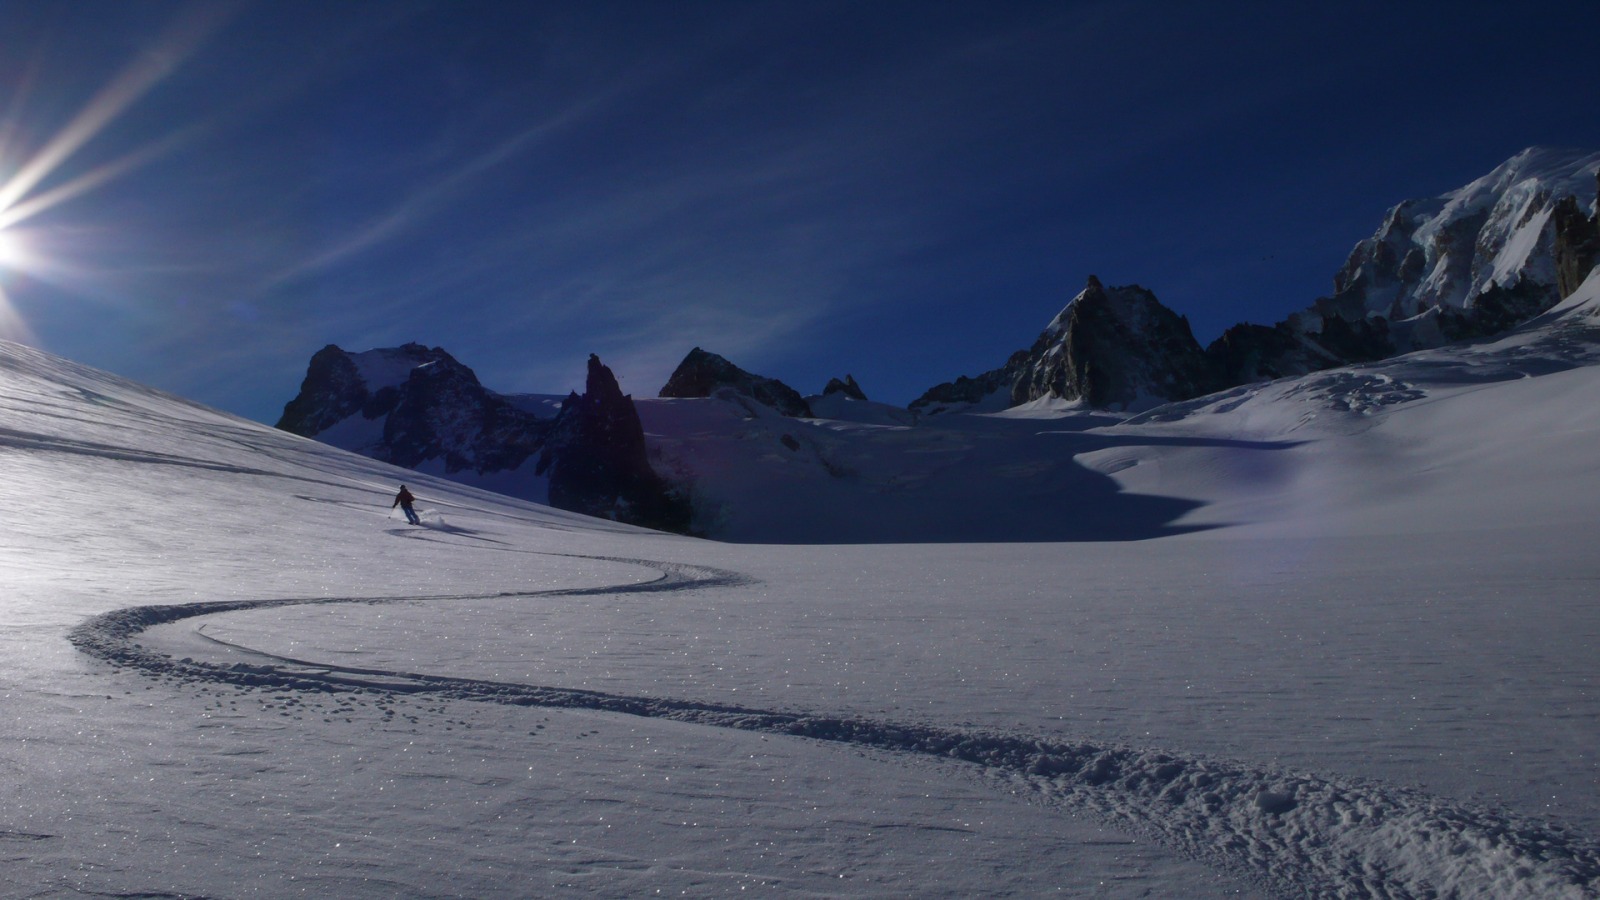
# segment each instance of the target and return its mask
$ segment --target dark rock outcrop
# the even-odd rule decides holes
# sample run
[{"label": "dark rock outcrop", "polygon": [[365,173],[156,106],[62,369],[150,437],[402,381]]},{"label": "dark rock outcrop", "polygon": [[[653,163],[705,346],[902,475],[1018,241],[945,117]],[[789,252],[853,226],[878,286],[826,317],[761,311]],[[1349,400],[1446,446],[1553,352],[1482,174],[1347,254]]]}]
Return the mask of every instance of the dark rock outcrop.
[{"label": "dark rock outcrop", "polygon": [[836,393],[842,393],[849,398],[861,401],[866,401],[867,397],[855,380],[852,375],[847,374],[844,381],[834,378],[830,379],[823,391],[823,397]]},{"label": "dark rock outcrop", "polygon": [[1342,365],[1386,358],[1395,352],[1386,319],[1378,317],[1349,321],[1336,316],[1323,320],[1319,332],[1302,332],[1286,321],[1271,327],[1245,323],[1233,326],[1205,350],[1216,390],[1247,383],[1302,375]]},{"label": "dark rock outcrop", "polygon": [[[550,423],[515,407],[503,397],[484,388],[471,370],[440,350],[441,360],[414,368],[406,382],[394,391],[384,430],[384,452],[378,458],[410,469],[442,457],[446,474],[469,470],[480,474],[515,469],[543,446]],[[373,412],[382,412],[390,399],[380,392]]]},{"label": "dark rock outcrop", "polygon": [[[642,426],[631,398],[623,395],[612,373],[591,355],[585,394],[570,396],[554,418],[541,418],[481,385],[474,372],[442,349],[413,344],[350,355],[333,344],[314,354],[299,395],[287,405],[277,427],[308,437],[332,438],[337,446],[409,469],[440,462],[447,477],[505,472],[532,466],[535,475],[549,474],[547,498],[550,506],[653,528],[687,532],[690,511],[680,492],[656,474],[648,462]],[[528,499],[546,500],[543,492]]]},{"label": "dark rock outcrop", "polygon": [[1203,350],[1193,336],[1188,320],[1162,305],[1151,292],[1137,286],[1106,288],[1092,275],[1083,291],[1061,312],[1030,349],[1028,360],[1010,389],[1013,405],[1047,397],[1083,401],[1092,408],[1125,410],[1209,393],[1213,384]]},{"label": "dark rock outcrop", "polygon": [[1009,397],[1013,385],[1029,359],[1029,350],[1020,350],[1013,353],[1004,366],[973,376],[960,376],[951,382],[945,382],[931,388],[908,405],[910,409],[918,413],[935,414],[950,408],[978,404],[1000,392]]},{"label": "dark rock outcrop", "polygon": [[[299,394],[287,406],[276,427],[311,438],[354,416],[382,425],[375,441],[347,448],[402,467],[414,468],[432,460],[442,460],[446,474],[469,470],[480,474],[516,468],[541,447],[551,423],[513,406],[505,398],[483,387],[474,373],[443,350],[410,343],[399,348],[352,355],[331,344],[313,356]],[[368,384],[357,358],[389,376],[389,383]]]},{"label": "dark rock outcrop", "polygon": [[1524,281],[1509,287],[1494,284],[1477,296],[1472,307],[1460,311],[1448,310],[1440,312],[1440,327],[1446,338],[1452,341],[1475,339],[1497,335],[1528,321],[1546,311],[1559,300],[1548,285]]},{"label": "dark rock outcrop", "polygon": [[1559,201],[1552,214],[1555,231],[1555,257],[1557,272],[1557,285],[1560,297],[1564,299],[1574,293],[1600,261],[1600,171],[1597,171],[1597,215],[1585,216],[1576,197],[1566,196]]},{"label": "dark rock outcrop", "polygon": [[965,377],[935,387],[911,403],[911,409],[932,411],[960,403],[977,403],[1002,391],[1011,406],[1047,397],[1081,401],[1097,409],[1125,409],[1197,396],[1210,390],[1214,381],[1210,367],[1185,318],[1162,306],[1152,293],[1138,286],[1106,288],[1092,275],[1084,290],[1062,310],[1028,350],[1015,352],[1003,367],[972,378]]},{"label": "dark rock outcrop", "polygon": [[592,353],[589,358],[585,393],[569,395],[557,417],[553,433],[538,462],[536,474],[548,472],[550,505],[563,509],[662,530],[688,532],[691,510],[685,497],[660,477],[649,463],[643,427],[631,397],[623,394],[613,373]]},{"label": "dark rock outcrop", "polygon": [[1351,321],[1338,317],[1325,319],[1320,332],[1307,338],[1322,348],[1339,365],[1380,360],[1395,354],[1397,348],[1391,340],[1388,321],[1380,315]]},{"label": "dark rock outcrop", "polygon": [[[310,437],[361,411],[373,396],[348,353],[331,343],[313,355],[299,392],[285,407],[282,415],[275,427],[302,436]],[[421,345],[409,344],[399,349],[408,352]]]},{"label": "dark rock outcrop", "polygon": [[749,373],[720,356],[695,347],[679,365],[658,394],[664,398],[709,398],[717,389],[728,388],[792,417],[810,417],[812,412],[802,396],[783,382]]},{"label": "dark rock outcrop", "polygon": [[1338,360],[1306,337],[1285,325],[1265,326],[1248,323],[1241,323],[1229,329],[1205,350],[1217,384],[1234,385],[1300,375],[1338,364]]}]

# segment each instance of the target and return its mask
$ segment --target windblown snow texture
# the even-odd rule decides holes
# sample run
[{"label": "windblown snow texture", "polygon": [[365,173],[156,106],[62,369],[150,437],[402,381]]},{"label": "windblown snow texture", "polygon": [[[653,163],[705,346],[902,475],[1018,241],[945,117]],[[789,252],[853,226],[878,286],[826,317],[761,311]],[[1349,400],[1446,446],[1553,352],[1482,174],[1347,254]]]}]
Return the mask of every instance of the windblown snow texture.
[{"label": "windblown snow texture", "polygon": [[[842,743],[969,764],[996,778],[1024,784],[1048,802],[1094,812],[1118,827],[1145,834],[1197,859],[1240,873],[1282,893],[1337,897],[1419,897],[1423,896],[1582,897],[1600,890],[1600,845],[1579,834],[1503,813],[1449,802],[1415,791],[1248,766],[1172,752],[788,710],[773,710],[351,667],[245,651],[254,661],[228,664],[207,661],[204,643],[191,640],[192,655],[178,659],[135,640],[154,626],[233,611],[302,604],[412,602],[450,598],[370,597],[289,599],[128,608],[97,617],[74,629],[70,639],[84,652],[115,665],[169,678],[316,692],[370,691],[419,694],[530,707],[576,708]],[[647,593],[735,586],[750,582],[738,573],[645,560],[611,560],[658,568],[662,577],[646,584],[557,592],[553,594]]]}]

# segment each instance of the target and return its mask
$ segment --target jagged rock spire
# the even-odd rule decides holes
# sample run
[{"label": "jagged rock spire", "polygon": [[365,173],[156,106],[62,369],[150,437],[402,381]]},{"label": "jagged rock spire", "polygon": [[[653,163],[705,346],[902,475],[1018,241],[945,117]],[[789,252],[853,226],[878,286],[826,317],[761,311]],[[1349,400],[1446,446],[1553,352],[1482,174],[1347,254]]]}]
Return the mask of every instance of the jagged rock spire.
[{"label": "jagged rock spire", "polygon": [[552,506],[599,517],[609,518],[658,529],[685,532],[689,526],[691,510],[681,494],[664,481],[650,466],[643,427],[631,397],[623,394],[613,372],[593,354],[589,355],[585,393],[571,395],[563,405],[552,436],[538,462],[536,473],[549,472],[549,498]]},{"label": "jagged rock spire", "polygon": [[842,382],[837,378],[830,379],[823,391],[823,397],[836,393],[842,393],[846,396],[859,401],[867,401],[866,396],[852,375],[848,374]]}]

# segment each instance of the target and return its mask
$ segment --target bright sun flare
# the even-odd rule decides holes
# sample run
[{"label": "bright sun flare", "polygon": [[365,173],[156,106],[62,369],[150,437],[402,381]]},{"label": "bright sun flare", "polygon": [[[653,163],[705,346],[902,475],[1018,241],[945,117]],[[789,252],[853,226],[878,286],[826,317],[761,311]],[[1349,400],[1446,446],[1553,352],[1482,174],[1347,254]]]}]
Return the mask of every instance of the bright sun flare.
[{"label": "bright sun flare", "polygon": [[0,268],[8,269],[18,267],[21,263],[23,255],[21,245],[14,232],[0,229]]}]

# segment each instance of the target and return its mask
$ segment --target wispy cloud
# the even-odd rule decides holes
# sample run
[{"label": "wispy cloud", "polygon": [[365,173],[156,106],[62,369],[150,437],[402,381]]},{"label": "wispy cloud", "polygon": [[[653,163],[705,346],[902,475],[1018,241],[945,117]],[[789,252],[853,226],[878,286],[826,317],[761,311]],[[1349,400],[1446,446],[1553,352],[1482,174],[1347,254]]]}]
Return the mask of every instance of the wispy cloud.
[{"label": "wispy cloud", "polygon": [[649,81],[647,75],[634,72],[634,77],[616,82],[567,105],[534,125],[516,131],[483,151],[412,188],[388,208],[370,217],[366,223],[310,256],[293,262],[267,278],[260,288],[267,292],[345,263],[358,256],[404,238],[410,238],[454,204],[471,195],[495,188],[490,180],[494,172],[548,140],[603,112],[609,104]]}]

